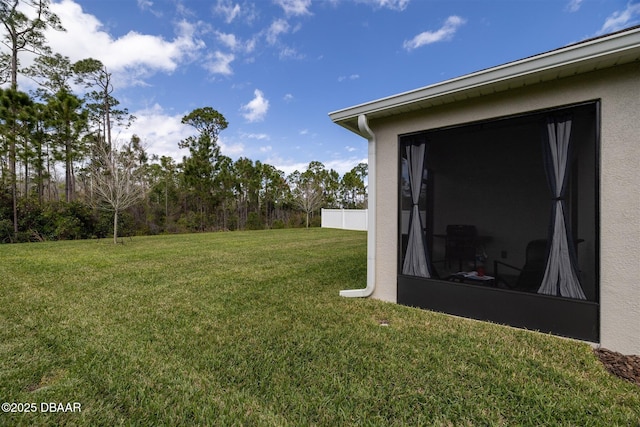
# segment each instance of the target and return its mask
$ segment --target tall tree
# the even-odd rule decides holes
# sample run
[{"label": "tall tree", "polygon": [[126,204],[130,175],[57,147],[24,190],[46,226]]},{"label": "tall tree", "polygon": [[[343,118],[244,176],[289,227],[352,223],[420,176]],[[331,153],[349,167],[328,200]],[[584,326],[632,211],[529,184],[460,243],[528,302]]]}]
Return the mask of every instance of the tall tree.
[{"label": "tall tree", "polygon": [[[19,53],[26,51],[39,55],[49,53],[50,49],[46,44],[44,32],[47,28],[51,28],[62,31],[64,30],[57,15],[49,10],[49,0],[0,0],[0,20],[4,29],[4,33],[0,39],[1,43],[9,49],[9,53],[1,59],[9,60],[9,78],[12,90],[17,92],[18,86],[17,78],[19,69]],[[16,134],[9,139],[9,151],[13,159],[10,163],[11,188],[14,217],[14,230],[17,234],[17,189],[15,155],[16,151]]]},{"label": "tall tree", "polygon": [[[74,75],[70,58],[57,53],[53,55],[42,55],[35,58],[33,64],[24,70],[24,74],[40,86],[35,91],[35,96],[47,103],[46,109],[40,108],[34,143],[36,151],[36,161],[34,165],[36,167],[39,199],[42,203],[44,188],[44,177],[50,177],[50,171],[53,163],[58,159],[62,159],[65,164],[65,200],[70,201],[74,198],[75,184],[73,161],[80,152],[71,146],[80,145],[80,140],[75,138],[80,129],[86,127],[86,115],[76,111],[80,106],[73,106],[75,96],[71,94],[71,87],[70,83]],[[46,134],[43,129],[45,125],[52,131],[53,139]],[[55,157],[50,157],[47,143],[54,143],[50,151]],[[47,173],[43,172],[46,165]],[[74,128],[78,132],[71,132]]]},{"label": "tall tree", "polygon": [[166,231],[170,217],[169,202],[170,198],[174,201],[177,190],[177,166],[172,158],[167,156],[162,156],[160,159],[160,164],[158,165],[158,181],[154,187],[158,193],[162,195],[163,202],[162,205],[164,213],[164,226]]},{"label": "tall tree", "polygon": [[272,225],[274,220],[279,219],[279,214],[289,198],[290,189],[286,182],[283,172],[268,164],[263,164],[261,178],[261,196],[265,213],[265,221],[268,226]]},{"label": "tall tree", "polygon": [[5,51],[0,54],[0,86],[10,81],[11,77],[11,55]]},{"label": "tall tree", "polygon": [[75,184],[74,161],[79,159],[84,151],[82,135],[87,129],[87,112],[82,109],[82,102],[79,98],[63,89],[61,89],[53,96],[49,98],[48,106],[50,126],[53,131],[52,137],[55,143],[55,148],[59,159],[63,160],[65,167],[65,201],[70,202],[75,198]]},{"label": "tall tree", "polygon": [[28,196],[31,182],[30,177],[31,167],[36,158],[36,150],[34,144],[36,137],[37,118],[35,116],[35,105],[30,98],[28,104],[21,108],[18,114],[19,127],[16,142],[16,159],[17,163],[21,163],[23,173],[21,178],[23,187],[23,197]]},{"label": "tall tree", "polygon": [[34,121],[34,128],[32,134],[31,140],[35,153],[35,157],[33,166],[35,169],[35,180],[37,191],[38,200],[41,205],[44,197],[44,189],[45,183],[50,179],[50,173],[48,169],[50,164],[50,159],[48,146],[50,139],[46,130],[48,117],[47,105],[40,103],[34,103],[32,110],[32,117]]},{"label": "tall tree", "polygon": [[71,62],[69,58],[57,53],[53,55],[43,55],[36,57],[33,64],[23,71],[27,76],[37,83],[39,87],[36,91],[36,96],[46,101],[51,97],[62,90],[71,93],[71,88],[70,83],[74,74]]},{"label": "tall tree", "polygon": [[77,62],[71,67],[76,75],[76,82],[83,85],[87,88],[94,89],[86,94],[86,104],[90,112],[91,117],[97,125],[99,138],[103,140],[107,145],[112,146],[113,144],[111,133],[114,123],[126,127],[135,119],[126,108],[121,110],[116,108],[119,104],[118,100],[112,96],[114,89],[112,81],[112,75],[102,63],[100,60],[89,58]]},{"label": "tall tree", "polygon": [[44,31],[48,28],[64,31],[58,16],[49,10],[49,0],[0,0],[0,19],[5,31],[1,41],[9,50],[11,89],[17,90],[17,77],[19,69],[19,53],[25,51],[31,52],[37,55],[50,53],[50,49],[46,44]]},{"label": "tall tree", "polygon": [[250,211],[257,211],[260,181],[260,162],[254,165],[253,161],[247,158],[241,157],[234,164],[237,198],[236,202],[238,214],[238,228],[242,229],[246,226]]},{"label": "tall tree", "polygon": [[230,229],[232,225],[232,221],[238,229],[238,222],[234,213],[234,209],[235,195],[237,194],[236,185],[236,175],[233,160],[227,156],[221,155],[218,159],[218,172],[215,179],[215,189],[218,202],[217,215],[218,219],[217,226],[224,230]]},{"label": "tall tree", "polygon": [[366,206],[366,192],[365,179],[368,173],[368,165],[365,163],[360,163],[351,170],[344,174],[340,182],[341,183],[342,205],[345,208],[361,208]]},{"label": "tall tree", "polygon": [[324,164],[318,161],[313,161],[309,163],[306,171],[302,173],[303,177],[308,180],[312,180],[321,189],[323,196],[323,205],[330,208],[338,207],[339,193],[339,182],[340,178],[338,173],[334,169],[327,170]]},{"label": "tall tree", "polygon": [[28,128],[28,119],[29,113],[28,109],[32,103],[31,98],[25,93],[12,89],[4,90],[0,89],[0,112],[1,132],[3,139],[7,142],[5,151],[7,152],[9,168],[9,185],[12,198],[13,224],[14,237],[18,234],[17,189],[17,179],[16,168],[17,152],[16,148],[18,143],[22,141],[23,144],[27,144],[28,136],[26,135]]},{"label": "tall tree", "polygon": [[222,114],[210,107],[197,108],[182,118],[182,123],[192,126],[197,132],[197,136],[191,136],[180,142],[179,147],[188,149],[190,155],[183,158],[182,168],[184,180],[195,198],[196,205],[200,218],[200,229],[204,228],[204,222],[213,198],[212,192],[215,187],[215,180],[218,169],[218,162],[220,155],[220,148],[217,143],[219,133],[228,126],[228,122]]}]

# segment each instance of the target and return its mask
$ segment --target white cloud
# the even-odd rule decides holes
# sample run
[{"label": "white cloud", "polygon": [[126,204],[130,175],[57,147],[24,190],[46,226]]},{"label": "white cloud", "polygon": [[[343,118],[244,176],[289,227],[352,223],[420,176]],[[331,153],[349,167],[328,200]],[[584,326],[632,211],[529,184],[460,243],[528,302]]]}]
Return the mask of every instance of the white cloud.
[{"label": "white cloud", "polygon": [[583,0],[570,0],[567,6],[567,10],[572,13],[577,12],[580,8],[582,4]]},{"label": "white cloud", "polygon": [[143,10],[149,8],[153,6],[153,2],[149,0],[137,0],[138,7]]},{"label": "white cloud", "polygon": [[153,2],[149,0],[137,0],[138,7],[142,10],[144,11],[144,10],[148,11],[157,17],[161,17],[163,13],[154,9],[153,8]]},{"label": "white cloud", "polygon": [[250,134],[242,134],[242,137],[259,140],[269,140],[270,138],[268,134],[261,133],[257,134],[253,133],[248,133]]},{"label": "white cloud", "polygon": [[215,33],[218,41],[230,49],[234,51],[238,51],[250,53],[255,49],[256,43],[256,38],[254,37],[243,43],[235,34],[216,31]]},{"label": "white cloud", "polygon": [[631,2],[627,4],[626,10],[617,11],[607,18],[602,28],[597,34],[600,35],[615,32],[636,24],[640,21],[640,3],[633,3]]},{"label": "white cloud", "polygon": [[289,47],[285,47],[280,51],[279,58],[282,59],[302,59],[306,56],[303,54],[298,53],[296,49]]},{"label": "white cloud", "polygon": [[212,54],[209,54],[204,66],[209,72],[213,74],[232,75],[233,71],[230,64],[235,59],[235,55],[231,53],[225,53],[217,51]]},{"label": "white cloud", "polygon": [[226,46],[231,49],[234,50],[238,48],[239,43],[235,35],[230,33],[228,33],[216,32],[216,35],[219,41]]},{"label": "white cloud", "polygon": [[229,157],[236,159],[244,154],[245,150],[244,144],[240,143],[228,143],[225,138],[221,136],[218,141],[218,143],[221,149],[222,154]]},{"label": "white cloud", "polygon": [[[122,142],[129,141],[134,134],[140,137],[148,153],[160,156],[167,156],[173,158],[177,163],[181,162],[183,157],[189,155],[188,150],[179,148],[178,143],[190,136],[195,135],[192,127],[181,123],[181,119],[186,113],[173,114],[166,112],[160,105],[156,104],[151,107],[132,112],[137,118],[128,129],[114,129],[114,140]],[[245,153],[245,146],[240,142],[236,142],[222,134],[217,141],[221,149],[222,154],[236,159]]]},{"label": "white cloud", "polygon": [[[80,5],[71,0],[62,0],[60,3],[51,3],[51,10],[59,16],[66,32],[47,30],[45,35],[53,51],[69,57],[73,61],[91,57],[98,59],[112,72],[118,75],[118,79],[123,85],[137,83],[140,77],[152,74],[159,71],[169,73],[177,69],[181,64],[192,60],[197,57],[206,44],[196,36],[197,24],[181,21],[176,24],[176,36],[171,40],[167,40],[160,36],[144,34],[132,31],[118,38],[113,38],[104,28],[101,22],[94,16],[84,12]],[[150,1],[140,3],[144,6],[150,6]]]},{"label": "white cloud", "polygon": [[[291,159],[284,159],[277,156],[273,156],[266,159],[265,162],[272,165],[277,169],[284,172],[285,175],[289,175],[295,171],[303,172],[307,170],[309,163]],[[350,158],[332,160],[322,163],[328,171],[332,169],[339,173],[341,176],[353,169],[356,166],[361,163],[369,163],[367,158],[350,157]]]},{"label": "white cloud", "polygon": [[160,105],[156,104],[151,107],[133,112],[132,112],[136,119],[128,129],[115,129],[115,140],[128,141],[134,134],[140,137],[142,141],[146,146],[148,152],[160,156],[168,156],[179,162],[187,152],[178,148],[178,142],[193,134],[193,130],[187,126],[182,124],[181,120],[184,114],[170,114],[164,111]]},{"label": "white cloud", "polygon": [[349,76],[342,76],[338,77],[338,81],[341,82],[345,81],[346,80],[356,80],[360,78],[360,75],[356,74],[353,74]]},{"label": "white cloud", "polygon": [[289,32],[290,27],[287,21],[283,19],[278,19],[273,22],[267,31],[266,38],[267,42],[271,45],[277,43],[279,35]]},{"label": "white cloud", "polygon": [[269,102],[264,96],[263,92],[258,89],[254,90],[254,98],[250,102],[246,104],[241,106],[241,111],[245,111],[242,116],[249,122],[256,122],[264,120],[269,108]]},{"label": "white cloud", "polygon": [[226,24],[230,24],[234,21],[250,25],[256,20],[259,14],[256,9],[256,4],[245,1],[241,4],[230,0],[217,0],[216,4],[212,8],[213,13],[223,16]]},{"label": "white cloud", "polygon": [[157,36],[147,35],[132,31],[121,37],[115,40],[110,40],[104,51],[105,55],[102,60],[107,67],[116,71],[120,71],[130,67],[140,66],[159,69],[165,71],[173,71],[178,65],[177,60],[183,55],[179,51],[181,43],[168,42]]},{"label": "white cloud", "polygon": [[260,148],[260,152],[265,153],[270,152],[272,150],[272,146],[263,146],[261,147]]},{"label": "white cloud", "polygon": [[402,46],[409,51],[425,45],[451,39],[460,26],[464,24],[467,20],[455,15],[447,18],[443,26],[439,29],[435,31],[426,31],[416,35],[413,39],[405,41]]},{"label": "white cloud", "polygon": [[227,24],[231,23],[234,19],[240,15],[241,11],[240,5],[236,3],[235,4],[228,0],[219,0],[213,10],[217,13],[225,16],[225,21]]},{"label": "white cloud", "polygon": [[306,170],[309,162],[301,162],[295,161],[291,159],[284,159],[277,156],[273,156],[266,159],[264,162],[273,166],[278,170],[283,171],[286,177],[296,170],[302,172]]},{"label": "white cloud", "polygon": [[293,94],[287,93],[283,98],[284,101],[287,102],[291,102],[294,98]]},{"label": "white cloud", "polygon": [[385,8],[393,10],[402,11],[405,9],[410,2],[410,0],[356,0],[358,3],[362,3],[370,5],[376,8]]},{"label": "white cloud", "polygon": [[274,0],[274,2],[282,8],[287,16],[292,16],[311,15],[309,9],[311,5],[311,0]]},{"label": "white cloud", "polygon": [[258,38],[254,37],[252,38],[246,42],[245,47],[245,51],[248,53],[250,53],[254,51],[257,43],[257,39]]},{"label": "white cloud", "polygon": [[353,169],[356,166],[361,163],[368,164],[368,158],[360,158],[352,157],[347,159],[341,159],[331,160],[327,162],[323,163],[327,170],[333,169],[338,172],[341,176]]}]

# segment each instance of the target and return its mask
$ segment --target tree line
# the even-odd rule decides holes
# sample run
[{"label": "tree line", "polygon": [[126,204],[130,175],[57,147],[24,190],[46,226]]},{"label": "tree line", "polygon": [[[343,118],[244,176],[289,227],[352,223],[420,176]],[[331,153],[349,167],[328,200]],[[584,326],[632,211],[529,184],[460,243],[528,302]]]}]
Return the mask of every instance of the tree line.
[{"label": "tree line", "polygon": [[[57,16],[50,12],[48,0],[0,0],[0,10],[3,32],[0,41],[6,49],[0,55],[0,97],[0,242],[107,237],[123,235],[311,226],[317,224],[320,207],[362,208],[366,205],[367,164],[360,164],[342,176],[317,161],[312,161],[304,172],[296,171],[288,175],[271,165],[243,157],[235,160],[223,155],[218,144],[219,134],[229,126],[226,118],[212,107],[197,108],[182,118],[182,123],[192,129],[192,135],[175,143],[189,152],[180,161],[150,153],[136,134],[127,141],[113,140],[111,130],[129,126],[135,119],[113,95],[114,83],[112,75],[104,64],[92,57],[72,63],[69,58],[52,52],[43,34],[47,28],[64,31]],[[18,89],[18,74],[36,82],[37,88],[26,94]],[[31,66],[21,68],[20,59],[24,53],[36,54]]]}]

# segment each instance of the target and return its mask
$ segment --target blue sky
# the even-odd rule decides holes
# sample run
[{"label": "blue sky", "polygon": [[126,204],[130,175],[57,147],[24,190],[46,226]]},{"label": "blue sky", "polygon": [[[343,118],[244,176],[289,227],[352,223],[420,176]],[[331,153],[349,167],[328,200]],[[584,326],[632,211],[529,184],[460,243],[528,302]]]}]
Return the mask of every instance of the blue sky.
[{"label": "blue sky", "polygon": [[169,155],[178,161],[187,153],[178,149],[178,142],[193,132],[179,123],[181,117],[197,107],[211,106],[223,114],[230,123],[219,139],[223,154],[233,158],[246,157],[273,165],[287,174],[316,160],[342,174],[367,158],[367,142],[329,121],[328,112],[435,83],[553,49],[640,23],[640,2],[624,0],[492,0],[488,1],[432,0],[54,0],[52,6],[68,31],[47,33],[53,50],[76,60],[92,56],[102,61],[114,75],[115,96],[138,118],[131,129],[118,132],[121,141],[136,132],[144,141],[150,154]]}]

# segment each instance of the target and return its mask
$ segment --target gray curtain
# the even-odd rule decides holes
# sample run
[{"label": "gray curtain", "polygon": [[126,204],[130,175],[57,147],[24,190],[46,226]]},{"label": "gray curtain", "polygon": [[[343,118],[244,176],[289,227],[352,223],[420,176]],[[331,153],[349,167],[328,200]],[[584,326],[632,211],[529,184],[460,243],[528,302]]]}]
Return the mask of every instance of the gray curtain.
[{"label": "gray curtain", "polygon": [[566,188],[571,166],[571,155],[570,144],[572,119],[568,116],[562,117],[551,117],[547,119],[547,125],[545,143],[545,166],[549,185],[553,198],[550,228],[549,249],[544,277],[537,293],[580,299],[586,299],[579,281],[575,246],[567,219]]},{"label": "gray curtain", "polygon": [[410,145],[406,146],[408,177],[412,201],[412,206],[409,220],[408,243],[403,264],[402,273],[408,275],[431,278],[430,264],[426,247],[426,238],[419,208],[419,202],[422,186],[426,148],[426,143],[416,145]]}]

